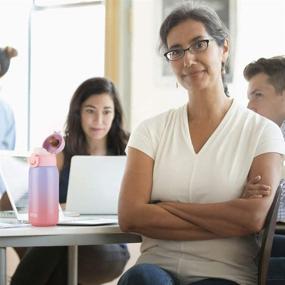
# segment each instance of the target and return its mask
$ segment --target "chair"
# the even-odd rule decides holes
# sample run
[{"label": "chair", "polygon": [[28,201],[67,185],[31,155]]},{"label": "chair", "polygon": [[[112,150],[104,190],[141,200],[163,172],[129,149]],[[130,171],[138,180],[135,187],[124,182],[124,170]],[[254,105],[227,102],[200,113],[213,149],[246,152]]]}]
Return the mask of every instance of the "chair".
[{"label": "chair", "polygon": [[281,193],[281,187],[280,184],[275,194],[274,200],[273,201],[266,218],[264,226],[261,246],[260,253],[260,257],[258,267],[258,285],[266,285],[267,280],[267,276],[269,263],[275,230],[277,217]]}]

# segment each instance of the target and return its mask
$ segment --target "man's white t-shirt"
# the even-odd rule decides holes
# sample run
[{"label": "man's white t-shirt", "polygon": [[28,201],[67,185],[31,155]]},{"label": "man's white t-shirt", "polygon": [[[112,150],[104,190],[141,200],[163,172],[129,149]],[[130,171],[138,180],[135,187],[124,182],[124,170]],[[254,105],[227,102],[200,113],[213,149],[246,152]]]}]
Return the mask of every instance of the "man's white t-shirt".
[{"label": "man's white t-shirt", "polygon": [[[151,198],[153,200],[202,203],[221,202],[230,200],[240,197],[254,158],[261,154],[269,152],[285,153],[284,140],[279,127],[272,122],[239,105],[234,99],[233,103],[220,124],[199,152],[195,153],[193,148],[189,131],[187,113],[187,105],[164,113],[145,121],[132,133],[128,146],[142,151],[154,160],[153,183]],[[201,241],[172,241],[153,239],[144,236],[138,263],[154,263],[178,275],[186,283],[209,277],[222,278],[235,281],[239,284],[256,284],[257,271],[256,260],[258,248],[254,235],[250,236]]]}]

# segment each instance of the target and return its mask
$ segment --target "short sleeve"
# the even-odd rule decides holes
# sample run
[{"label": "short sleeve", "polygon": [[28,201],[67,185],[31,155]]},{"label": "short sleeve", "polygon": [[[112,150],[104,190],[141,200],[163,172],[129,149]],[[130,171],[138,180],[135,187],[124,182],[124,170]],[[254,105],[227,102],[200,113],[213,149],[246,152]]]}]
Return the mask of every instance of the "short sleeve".
[{"label": "short sleeve", "polygon": [[255,156],[257,156],[264,153],[273,152],[279,153],[284,155],[285,153],[285,144],[283,136],[280,128],[274,123],[268,120],[267,119],[267,123],[265,125],[261,134],[259,142],[257,146]]},{"label": "short sleeve", "polygon": [[149,127],[147,121],[146,121],[142,123],[132,132],[128,144],[126,148],[126,152],[128,155],[128,148],[131,147],[139,150],[150,156],[153,160],[155,156],[155,148]]},{"label": "short sleeve", "polygon": [[169,120],[171,120],[171,114],[174,112],[171,110],[148,119],[143,122],[133,131],[131,135],[126,149],[126,153],[128,154],[128,147],[132,147],[137,149],[143,152],[149,156],[153,159],[155,159],[157,152],[158,147],[163,136],[164,131],[166,130],[166,126]]}]

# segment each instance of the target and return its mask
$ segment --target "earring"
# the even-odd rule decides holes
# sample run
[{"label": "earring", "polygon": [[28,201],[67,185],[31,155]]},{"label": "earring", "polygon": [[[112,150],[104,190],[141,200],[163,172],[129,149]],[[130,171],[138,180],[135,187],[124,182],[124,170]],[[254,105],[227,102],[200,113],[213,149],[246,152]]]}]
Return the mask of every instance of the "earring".
[{"label": "earring", "polygon": [[223,61],[222,63],[222,70],[221,71],[224,76],[226,73],[225,63]]}]

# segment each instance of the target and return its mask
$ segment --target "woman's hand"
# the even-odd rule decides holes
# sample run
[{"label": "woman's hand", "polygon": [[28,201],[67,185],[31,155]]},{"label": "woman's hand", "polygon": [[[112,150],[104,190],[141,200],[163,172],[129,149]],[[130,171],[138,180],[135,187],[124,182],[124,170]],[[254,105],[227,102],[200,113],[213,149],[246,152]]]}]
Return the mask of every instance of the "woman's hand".
[{"label": "woman's hand", "polygon": [[261,179],[261,177],[262,176],[258,175],[249,180],[245,186],[241,198],[246,198],[250,199],[255,198],[262,198],[270,195],[271,191],[271,187],[267,185],[259,183]]}]

